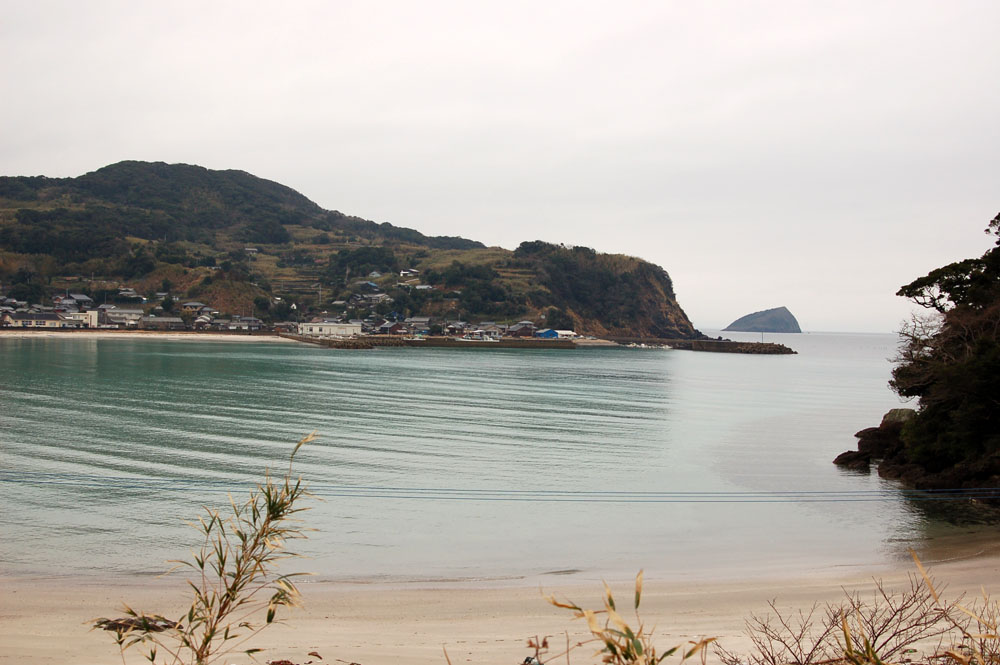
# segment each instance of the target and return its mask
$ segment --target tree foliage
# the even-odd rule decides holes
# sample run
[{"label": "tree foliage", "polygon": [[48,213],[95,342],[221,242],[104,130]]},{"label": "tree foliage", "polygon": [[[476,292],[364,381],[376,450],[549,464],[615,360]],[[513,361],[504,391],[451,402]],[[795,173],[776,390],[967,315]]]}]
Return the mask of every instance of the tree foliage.
[{"label": "tree foliage", "polygon": [[[641,318],[647,317],[655,334],[661,336],[684,336],[691,332],[675,330],[676,326],[656,304],[675,298],[671,278],[663,269],[649,263],[629,257],[602,254],[583,246],[569,247],[538,241],[522,242],[514,253],[516,267],[533,269],[538,277],[538,283],[545,288],[534,293],[531,298],[536,306],[554,305],[562,310],[570,310],[582,318],[600,320],[608,329],[629,330]],[[561,319],[564,324],[572,323],[566,318]]]},{"label": "tree foliage", "polygon": [[371,271],[385,272],[398,270],[400,264],[392,249],[382,246],[363,246],[356,249],[345,249],[341,250],[330,258],[329,275],[331,279],[365,278]]},{"label": "tree foliage", "polygon": [[961,463],[981,463],[983,459],[1000,455],[1000,217],[999,213],[985,230],[997,237],[996,245],[979,258],[967,259],[939,268],[901,288],[899,294],[932,311],[930,316],[916,316],[901,330],[901,343],[890,385],[901,397],[918,397],[918,414],[903,430],[902,437],[910,458],[934,472]]}]

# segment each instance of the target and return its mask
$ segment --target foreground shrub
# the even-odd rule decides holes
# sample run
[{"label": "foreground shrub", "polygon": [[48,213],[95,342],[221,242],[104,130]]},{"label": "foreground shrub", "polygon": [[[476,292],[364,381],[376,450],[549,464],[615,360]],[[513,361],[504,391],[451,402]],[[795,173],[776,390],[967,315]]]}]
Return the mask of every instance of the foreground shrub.
[{"label": "foreground shrub", "polygon": [[[124,606],[125,618],[95,620],[93,627],[113,631],[124,663],[126,650],[138,646],[149,662],[173,665],[206,665],[237,650],[249,639],[276,620],[278,608],[299,605],[299,593],[292,579],[296,574],[277,575],[276,567],[280,561],[297,555],[284,549],[287,540],[306,537],[294,516],[303,510],[297,505],[306,492],[300,479],[292,480],[292,464],[299,447],[315,439],[315,432],[299,441],[290,456],[289,469],[281,480],[274,481],[269,472],[243,503],[237,504],[230,496],[230,509],[224,513],[209,508],[194,526],[203,534],[203,543],[190,561],[177,561],[178,567],[186,567],[195,572],[194,579],[187,579],[193,599],[188,611],[175,621],[156,614],[149,614]],[[251,655],[261,649],[250,648],[241,652]]]},{"label": "foreground shrub", "polygon": [[909,588],[901,591],[890,591],[877,579],[871,598],[864,598],[859,594],[847,594],[841,604],[828,606],[821,613],[815,605],[808,611],[784,615],[773,601],[769,604],[771,612],[763,616],[753,615],[746,621],[746,634],[754,647],[750,654],[737,654],[717,646],[716,654],[724,665],[884,665],[901,662],[956,663],[963,665],[1000,665],[1000,639],[997,628],[1000,606],[984,592],[982,598],[967,607],[961,604],[961,597],[954,601],[944,601],[931,577],[914,553],[914,560],[920,574],[909,577]]}]

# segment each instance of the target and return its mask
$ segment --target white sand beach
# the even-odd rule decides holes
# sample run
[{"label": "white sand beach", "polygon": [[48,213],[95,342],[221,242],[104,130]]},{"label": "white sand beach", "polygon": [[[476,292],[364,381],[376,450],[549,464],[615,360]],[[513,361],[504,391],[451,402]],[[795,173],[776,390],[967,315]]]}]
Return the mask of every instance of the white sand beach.
[{"label": "white sand beach", "polygon": [[[286,659],[297,662],[422,665],[445,663],[444,648],[452,663],[520,664],[531,651],[525,644],[528,637],[549,635],[554,648],[582,637],[583,624],[543,600],[543,591],[596,609],[601,603],[601,585],[547,586],[478,586],[473,584],[422,586],[306,582],[302,586],[304,607],[284,613],[286,622],[266,629],[252,644],[264,649],[259,661]],[[185,605],[182,578],[96,580],[53,579],[4,578],[0,607],[0,663],[79,665],[119,662],[118,651],[109,633],[89,630],[89,622],[99,616],[116,617],[123,600],[135,608],[177,616]],[[873,593],[875,575],[889,588],[907,588],[916,566],[902,562],[893,570],[837,572],[804,578],[760,579],[724,584],[710,580],[692,580],[676,583],[646,579],[641,612],[648,628],[655,626],[656,643],[664,647],[712,635],[730,650],[745,650],[744,621],[753,613],[764,614],[771,599],[781,608],[808,610],[815,603],[836,603],[846,592]],[[964,592],[1000,594],[1000,558],[994,553],[928,565],[947,599]],[[632,580],[611,583],[622,606],[631,607]],[[574,651],[572,663],[594,663],[592,644]],[[220,662],[250,662],[246,656],[231,656]],[[129,662],[142,662],[137,652]],[[321,654],[319,662],[310,652]]]},{"label": "white sand beach", "polygon": [[9,328],[0,330],[0,339],[145,339],[191,341],[211,341],[252,342],[302,343],[270,332],[240,333],[180,331],[168,332],[141,330],[70,330],[66,331],[52,330],[28,330]]}]

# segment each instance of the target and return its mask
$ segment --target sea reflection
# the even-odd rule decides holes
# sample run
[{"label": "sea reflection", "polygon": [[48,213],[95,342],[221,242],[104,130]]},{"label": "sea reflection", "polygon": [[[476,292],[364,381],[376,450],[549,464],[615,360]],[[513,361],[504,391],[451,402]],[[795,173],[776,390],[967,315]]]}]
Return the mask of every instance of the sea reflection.
[{"label": "sea reflection", "polygon": [[[195,534],[181,522],[195,518],[203,505],[226,506],[228,492],[241,496],[268,468],[284,468],[293,443],[313,429],[320,438],[300,451],[296,467],[317,495],[306,518],[315,532],[302,546],[321,579],[466,579],[531,577],[555,570],[578,570],[581,577],[630,576],[641,567],[658,576],[743,576],[885,562],[923,541],[934,541],[949,507],[908,499],[879,477],[845,474],[830,461],[853,443],[853,434],[899,403],[886,387],[889,368],[883,353],[893,336],[841,336],[781,339],[801,352],[795,356],[771,357],[614,349],[562,351],[383,349],[372,352],[341,352],[296,345],[75,339],[1,340],[0,476],[8,508],[0,518],[0,556],[5,574],[55,569],[71,574],[150,573],[187,551]],[[42,533],[56,546],[38,548]]]}]

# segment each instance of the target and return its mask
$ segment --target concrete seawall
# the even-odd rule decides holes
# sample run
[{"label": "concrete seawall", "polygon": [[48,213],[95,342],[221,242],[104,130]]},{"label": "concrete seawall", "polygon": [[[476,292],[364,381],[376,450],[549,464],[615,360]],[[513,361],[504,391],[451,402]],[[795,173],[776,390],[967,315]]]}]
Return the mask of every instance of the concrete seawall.
[{"label": "concrete seawall", "polygon": [[790,348],[781,344],[762,342],[741,342],[726,340],[698,340],[654,338],[631,338],[613,337],[612,340],[621,344],[640,344],[668,346],[675,349],[706,352],[769,355],[780,355],[795,354],[796,352]]}]

